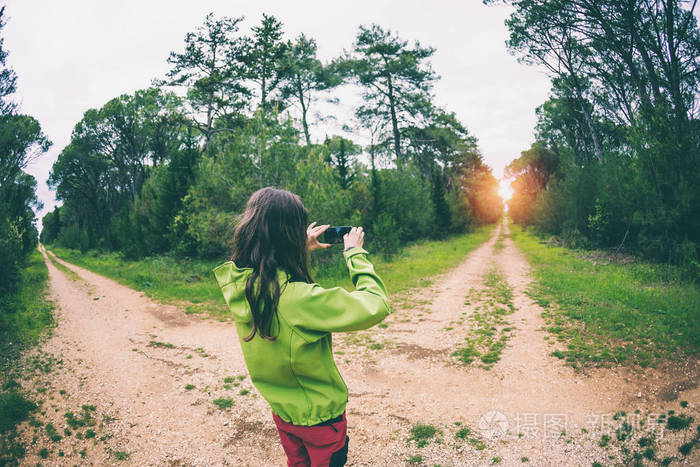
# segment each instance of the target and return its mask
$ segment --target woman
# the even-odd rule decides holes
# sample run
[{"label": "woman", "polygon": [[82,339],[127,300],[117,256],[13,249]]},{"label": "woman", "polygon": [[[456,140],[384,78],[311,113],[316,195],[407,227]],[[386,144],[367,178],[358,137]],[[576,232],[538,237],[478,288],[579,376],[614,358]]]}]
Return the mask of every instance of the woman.
[{"label": "woman", "polygon": [[271,407],[282,445],[290,466],[343,466],[347,459],[348,442],[345,409],[347,402],[348,390],[333,360],[331,333],[366,329],[382,321],[390,312],[386,290],[363,249],[364,233],[361,227],[354,228],[344,236],[344,257],[356,290],[351,292],[339,287],[326,289],[314,283],[309,271],[308,252],[331,245],[319,243],[318,238],[329,226],[311,224],[307,230],[308,214],[299,197],[287,191],[267,187],[255,192],[249,200],[234,236],[234,250],[231,260],[217,267],[214,272],[227,304],[232,312],[244,357],[253,383]]}]

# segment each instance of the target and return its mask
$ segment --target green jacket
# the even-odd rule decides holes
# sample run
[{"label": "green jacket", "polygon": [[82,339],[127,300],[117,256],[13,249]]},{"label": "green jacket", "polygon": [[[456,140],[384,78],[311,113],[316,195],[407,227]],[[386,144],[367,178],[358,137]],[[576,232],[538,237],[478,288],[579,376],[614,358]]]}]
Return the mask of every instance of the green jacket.
[{"label": "green jacket", "polygon": [[277,415],[284,420],[297,425],[310,426],[338,416],[344,412],[347,402],[348,390],[333,360],[331,333],[366,329],[380,322],[391,312],[384,284],[376,274],[365,250],[355,247],[343,253],[356,291],[349,292],[340,287],[325,289],[318,285],[301,282],[288,282],[288,275],[282,271],[278,273],[282,291],[277,312],[279,324],[275,341],[264,340],[257,335],[249,342],[242,341],[252,330],[252,315],[245,294],[245,282],[252,272],[252,268],[238,268],[231,260],[214,269],[215,276],[234,319],[243,353],[252,381]]}]

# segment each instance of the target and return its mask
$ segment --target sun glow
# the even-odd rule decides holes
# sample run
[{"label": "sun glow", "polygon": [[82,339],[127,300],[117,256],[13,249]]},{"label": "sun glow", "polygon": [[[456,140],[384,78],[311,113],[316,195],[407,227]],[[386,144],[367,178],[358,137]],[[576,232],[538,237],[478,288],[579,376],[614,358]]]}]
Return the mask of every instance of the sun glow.
[{"label": "sun glow", "polygon": [[504,202],[507,202],[512,197],[513,193],[513,189],[511,186],[511,181],[507,179],[502,179],[499,183],[499,194]]}]

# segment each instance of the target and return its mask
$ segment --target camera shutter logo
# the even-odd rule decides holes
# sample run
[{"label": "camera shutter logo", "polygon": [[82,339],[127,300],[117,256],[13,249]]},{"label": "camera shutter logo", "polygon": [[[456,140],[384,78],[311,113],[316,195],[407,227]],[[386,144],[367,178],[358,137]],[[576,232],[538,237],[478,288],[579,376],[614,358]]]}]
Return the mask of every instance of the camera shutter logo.
[{"label": "camera shutter logo", "polygon": [[507,418],[503,413],[496,411],[490,411],[483,414],[479,419],[477,423],[477,426],[483,436],[487,438],[494,438],[498,436],[506,434],[508,426],[508,422]]}]

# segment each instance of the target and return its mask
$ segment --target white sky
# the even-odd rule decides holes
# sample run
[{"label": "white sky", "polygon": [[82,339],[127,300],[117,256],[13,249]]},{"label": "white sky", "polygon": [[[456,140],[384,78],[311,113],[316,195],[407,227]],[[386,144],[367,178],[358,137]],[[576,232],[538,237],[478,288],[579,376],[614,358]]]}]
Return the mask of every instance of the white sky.
[{"label": "white sky", "polygon": [[[402,38],[438,49],[430,62],[441,78],[435,88],[436,102],[454,113],[479,140],[481,151],[497,177],[501,177],[504,166],[532,144],[536,107],[547,99],[549,80],[541,71],[518,63],[506,50],[507,29],[503,24],[510,10],[505,6],[487,7],[479,0],[355,0],[351,1],[285,0],[229,1],[211,0],[7,0],[7,25],[2,32],[9,55],[8,63],[18,75],[18,91],[13,98],[20,104],[20,111],[38,119],[44,132],[55,145],[27,169],[39,182],[38,194],[45,206],[38,217],[53,209],[56,199],[45,183],[52,165],[69,140],[72,129],[87,109],[100,107],[113,97],[148,87],[154,77],[162,77],[168,69],[166,59],[170,51],[182,49],[185,34],[200,25],[208,12],[213,11],[216,16],[245,16],[244,31],[259,22],[263,12],[274,15],[283,22],[289,39],[302,32],[318,41],[320,58],[325,61],[350,48],[360,25],[374,22],[398,32]],[[315,134],[323,134],[324,128],[317,128]]]}]

